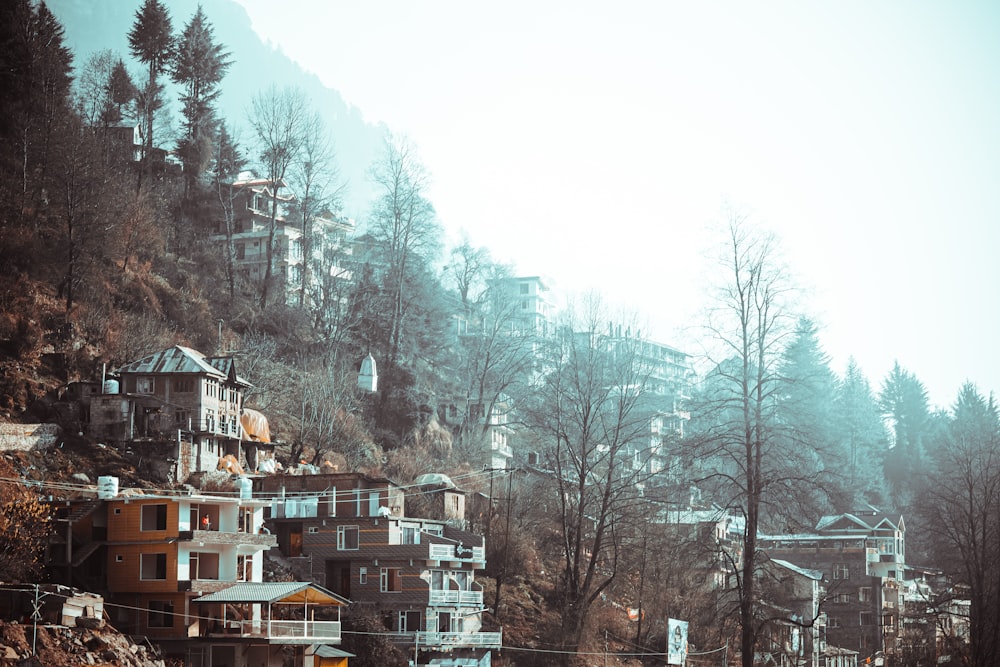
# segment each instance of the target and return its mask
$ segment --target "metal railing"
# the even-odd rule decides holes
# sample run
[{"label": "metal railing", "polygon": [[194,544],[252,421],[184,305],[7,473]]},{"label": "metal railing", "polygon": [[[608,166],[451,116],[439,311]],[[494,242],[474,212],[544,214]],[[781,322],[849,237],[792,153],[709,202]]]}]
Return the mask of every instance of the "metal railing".
[{"label": "metal railing", "polygon": [[431,590],[429,596],[429,605],[464,605],[482,607],[483,603],[483,591],[437,590]]},{"label": "metal railing", "polygon": [[502,632],[417,632],[417,643],[422,648],[453,647],[501,648],[502,640]]}]

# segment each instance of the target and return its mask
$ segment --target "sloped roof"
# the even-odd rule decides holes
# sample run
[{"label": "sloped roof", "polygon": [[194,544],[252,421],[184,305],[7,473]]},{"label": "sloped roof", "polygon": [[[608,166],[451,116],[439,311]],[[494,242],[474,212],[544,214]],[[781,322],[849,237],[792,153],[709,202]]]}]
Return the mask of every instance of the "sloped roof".
[{"label": "sloped roof", "polygon": [[197,351],[180,345],[176,345],[171,348],[149,355],[137,361],[132,362],[118,369],[119,373],[140,373],[151,374],[174,373],[184,373],[205,374],[225,379],[226,374],[209,363],[204,355]]},{"label": "sloped roof", "polygon": [[194,602],[203,603],[284,603],[323,604],[340,606],[349,604],[350,601],[318,585],[308,582],[245,582],[235,584],[224,589],[195,599]]},{"label": "sloped roof", "polygon": [[845,513],[836,515],[824,515],[816,525],[816,531],[833,530],[849,530],[870,531],[878,529],[903,530],[904,526],[902,516],[894,521],[889,515],[881,513],[871,516],[860,517],[850,513]]},{"label": "sloped roof", "polygon": [[351,657],[356,657],[355,655],[333,646],[325,645],[320,645],[315,650],[313,654],[316,656],[324,658]]},{"label": "sloped roof", "polygon": [[145,374],[192,374],[205,375],[240,384],[250,386],[248,382],[237,376],[233,357],[209,357],[193,349],[179,345],[175,346],[147,356],[119,368],[118,373]]},{"label": "sloped roof", "polygon": [[784,560],[771,558],[770,561],[775,564],[810,579],[817,580],[822,580],[823,576],[822,571],[811,569],[806,569]]}]

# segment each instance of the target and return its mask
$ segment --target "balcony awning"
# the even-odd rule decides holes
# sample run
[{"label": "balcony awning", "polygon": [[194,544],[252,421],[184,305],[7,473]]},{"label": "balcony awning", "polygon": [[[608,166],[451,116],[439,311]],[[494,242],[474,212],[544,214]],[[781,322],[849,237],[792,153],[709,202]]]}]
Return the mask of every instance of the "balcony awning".
[{"label": "balcony awning", "polygon": [[242,603],[288,604],[313,604],[342,606],[350,604],[350,601],[318,585],[308,582],[245,582],[235,584],[223,590],[205,595],[194,600],[197,603],[217,604]]}]

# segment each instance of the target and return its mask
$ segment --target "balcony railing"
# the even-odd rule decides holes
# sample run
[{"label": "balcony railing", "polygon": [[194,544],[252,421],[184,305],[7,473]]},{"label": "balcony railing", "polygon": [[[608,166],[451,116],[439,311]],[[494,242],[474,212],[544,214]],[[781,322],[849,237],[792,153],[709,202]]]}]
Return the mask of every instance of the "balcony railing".
[{"label": "balcony railing", "polygon": [[500,649],[502,642],[502,632],[472,632],[468,633],[456,632],[417,632],[416,640],[420,648],[431,648],[440,647],[445,648],[468,647]]},{"label": "balcony railing", "polygon": [[429,605],[457,605],[482,607],[483,603],[483,591],[436,590],[431,590],[429,597]]},{"label": "balcony railing", "polygon": [[429,557],[431,560],[446,561],[480,562],[485,561],[485,549],[482,547],[467,547],[459,545],[445,544],[430,544]]},{"label": "balcony railing", "polygon": [[185,542],[196,540],[204,544],[223,545],[239,544],[244,545],[256,545],[268,547],[277,547],[277,536],[270,534],[259,534],[242,531],[233,532],[210,530],[194,530],[190,531],[178,531],[178,541]]},{"label": "balcony railing", "polygon": [[337,621],[266,620],[260,622],[227,620],[222,627],[210,631],[210,635],[225,635],[266,639],[275,643],[290,643],[335,642],[341,640],[341,623]]}]

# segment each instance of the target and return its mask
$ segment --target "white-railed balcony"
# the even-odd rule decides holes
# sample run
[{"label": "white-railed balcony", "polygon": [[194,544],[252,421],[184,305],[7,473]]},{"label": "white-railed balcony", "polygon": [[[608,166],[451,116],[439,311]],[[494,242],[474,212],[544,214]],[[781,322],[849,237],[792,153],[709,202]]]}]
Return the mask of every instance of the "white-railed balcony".
[{"label": "white-railed balcony", "polygon": [[228,620],[219,627],[209,628],[209,636],[223,635],[265,639],[271,643],[280,644],[317,643],[338,643],[341,639],[341,622],[337,621],[270,620],[256,621],[248,620],[242,621]]},{"label": "white-railed balcony", "polygon": [[439,561],[483,562],[485,562],[485,547],[469,547],[460,545],[448,544],[431,544],[429,547],[429,559]]},{"label": "white-railed balcony", "polygon": [[416,639],[418,647],[432,649],[469,648],[500,649],[502,644],[502,632],[417,632]]},{"label": "white-railed balcony", "polygon": [[483,591],[438,590],[431,590],[429,596],[429,605],[443,605],[474,606],[480,609],[483,605]]}]

